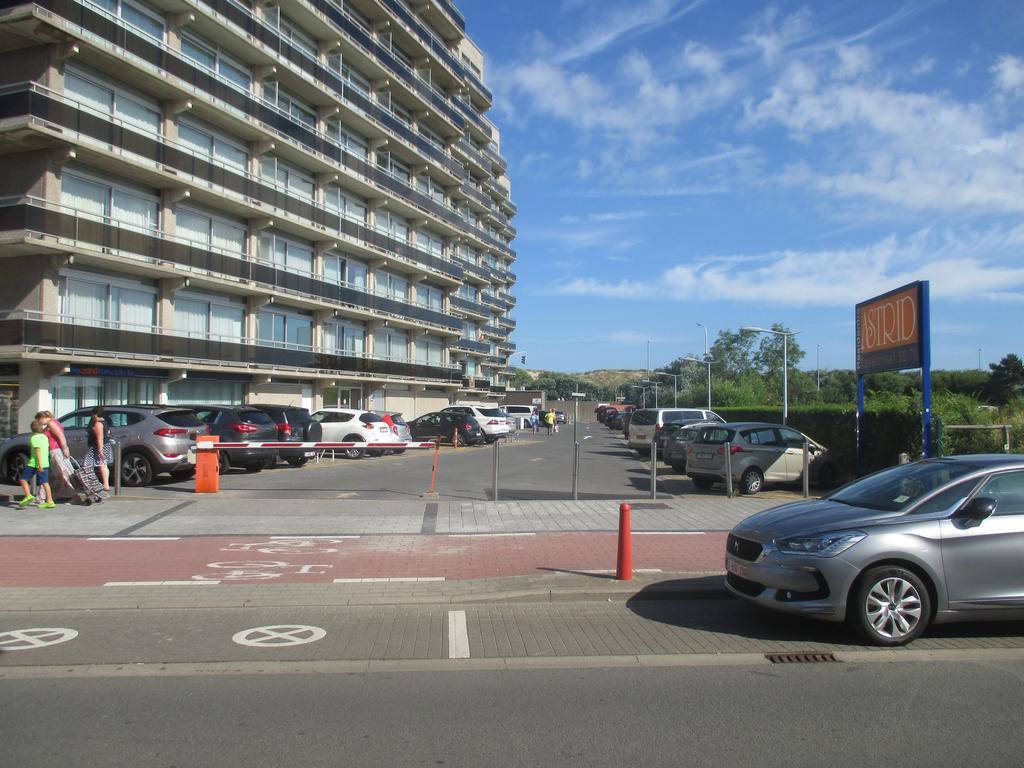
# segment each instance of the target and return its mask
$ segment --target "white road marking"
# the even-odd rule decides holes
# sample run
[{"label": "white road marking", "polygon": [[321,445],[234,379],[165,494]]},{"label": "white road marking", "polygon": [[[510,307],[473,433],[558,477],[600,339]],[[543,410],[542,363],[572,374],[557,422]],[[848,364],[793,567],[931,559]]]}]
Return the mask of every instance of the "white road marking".
[{"label": "white road marking", "polygon": [[449,538],[479,538],[502,537],[532,537],[537,534],[533,532],[509,532],[499,533],[486,533],[464,534],[449,534]]},{"label": "white road marking", "polygon": [[140,537],[123,536],[119,537],[90,537],[86,539],[89,541],[175,541],[180,540],[180,537]]},{"label": "white road marking", "polygon": [[448,641],[449,649],[448,658],[452,659],[463,658],[470,658],[470,652],[466,616],[466,611],[448,611]]},{"label": "white road marking", "polygon": [[66,628],[27,628],[29,629],[12,630],[0,632],[0,650],[4,651],[19,650],[29,650],[54,645],[72,640],[79,635],[77,630]]},{"label": "white road marking", "polygon": [[705,535],[706,532],[702,531],[633,531],[631,535],[645,535],[649,536],[662,535]]},{"label": "white road marking", "polygon": [[529,459],[532,462],[537,462],[542,461],[545,459],[542,457],[537,457]]},{"label": "white road marking", "polygon": [[335,579],[333,583],[404,583],[441,582],[445,581],[445,577],[440,576],[434,577],[383,577],[361,578],[343,578]]},{"label": "white road marking", "polygon": [[[574,573],[581,573],[598,575],[609,574],[613,574],[617,572],[615,569],[586,569],[579,571],[574,571]],[[639,569],[635,568],[631,570],[634,573],[662,573],[663,569]]]},{"label": "white road marking", "polygon": [[240,645],[251,647],[280,647],[305,644],[317,641],[326,636],[326,630],[318,627],[306,625],[271,625],[244,630],[232,636],[232,641]]},{"label": "white road marking", "polygon": [[188,586],[211,585],[219,584],[220,580],[210,581],[185,581],[172,580],[168,581],[116,581],[104,583],[104,586],[118,587],[121,586]]},{"label": "white road marking", "polygon": [[272,540],[294,540],[298,539],[307,540],[327,540],[331,541],[335,540],[356,539],[362,538],[360,535],[345,535],[323,536],[293,535],[278,535],[267,537]]}]

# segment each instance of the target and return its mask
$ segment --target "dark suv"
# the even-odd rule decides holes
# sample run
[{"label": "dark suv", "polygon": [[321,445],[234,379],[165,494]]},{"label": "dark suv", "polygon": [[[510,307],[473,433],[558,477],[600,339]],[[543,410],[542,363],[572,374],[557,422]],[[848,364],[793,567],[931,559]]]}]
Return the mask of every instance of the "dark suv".
[{"label": "dark suv", "polygon": [[458,412],[449,412],[445,411],[426,414],[408,423],[409,428],[413,439],[419,441],[453,442],[456,431],[460,443],[466,445],[476,445],[484,442],[485,436],[476,419],[472,416]]},{"label": "dark suv", "polygon": [[[256,404],[250,406],[271,416],[277,426],[277,442],[319,442],[322,437],[322,428],[319,422],[313,421],[307,408],[296,406]],[[297,449],[279,449],[278,453],[281,459],[293,466],[302,466],[316,454],[313,449],[295,448]]]},{"label": "dark suv", "polygon": [[[201,422],[209,426],[209,434],[218,436],[221,442],[246,443],[275,442],[279,440],[278,427],[271,415],[253,406],[245,405],[232,406],[224,405],[186,405],[182,407],[192,410]],[[220,472],[224,473],[231,467],[242,467],[251,473],[277,464],[277,452],[271,449],[257,448],[231,448],[219,450]]]},{"label": "dark suv", "polygon": [[[151,483],[157,474],[166,472],[179,479],[189,477],[195,468],[187,462],[190,445],[194,444],[197,435],[207,434],[207,427],[191,410],[183,407],[146,405],[104,406],[105,414],[112,426],[110,436],[121,445],[121,475],[124,486],[138,487]],[[75,410],[58,418],[63,427],[70,453],[77,461],[83,461],[87,448],[92,406]],[[0,447],[0,469],[5,480],[14,484],[28,457],[28,445],[29,433],[25,433],[6,440]]]}]

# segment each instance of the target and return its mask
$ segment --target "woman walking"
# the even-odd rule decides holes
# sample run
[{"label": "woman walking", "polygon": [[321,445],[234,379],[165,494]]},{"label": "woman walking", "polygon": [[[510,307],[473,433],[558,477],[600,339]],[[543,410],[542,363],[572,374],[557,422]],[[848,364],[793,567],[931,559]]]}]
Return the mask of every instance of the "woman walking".
[{"label": "woman walking", "polygon": [[109,493],[109,472],[108,465],[112,460],[109,446],[110,440],[110,421],[105,417],[103,406],[96,406],[92,410],[88,431],[88,448],[84,460],[84,467],[94,467],[98,473],[105,493]]}]

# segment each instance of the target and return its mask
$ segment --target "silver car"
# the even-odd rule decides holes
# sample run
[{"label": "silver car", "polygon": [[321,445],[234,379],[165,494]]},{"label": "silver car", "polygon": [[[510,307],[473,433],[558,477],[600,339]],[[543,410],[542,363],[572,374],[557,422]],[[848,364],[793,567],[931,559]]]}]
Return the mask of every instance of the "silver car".
[{"label": "silver car", "polygon": [[728,536],[726,548],[726,585],[733,594],[769,609],[850,624],[866,641],[880,645],[901,645],[919,636],[930,623],[1001,618],[1024,619],[1024,455],[972,455],[920,461],[883,470],[844,486],[825,498],[788,504],[753,515],[736,526]]},{"label": "silver car", "polygon": [[687,447],[686,472],[698,489],[707,490],[716,482],[725,482],[727,469],[724,444],[729,443],[729,465],[733,479],[743,494],[754,494],[762,490],[766,483],[799,481],[803,475],[803,447],[806,440],[808,445],[810,482],[827,488],[834,486],[838,477],[838,469],[831,454],[826,448],[804,434],[784,425],[749,422],[714,425],[704,428]]}]

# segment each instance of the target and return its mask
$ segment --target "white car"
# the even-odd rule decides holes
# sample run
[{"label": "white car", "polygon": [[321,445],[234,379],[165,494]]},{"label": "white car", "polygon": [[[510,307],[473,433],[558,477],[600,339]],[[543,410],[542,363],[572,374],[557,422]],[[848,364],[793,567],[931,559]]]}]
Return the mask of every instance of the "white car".
[{"label": "white car", "polygon": [[503,407],[514,427],[519,429],[528,430],[531,426],[531,416],[536,409],[536,406],[522,405],[505,405]]},{"label": "white car", "polygon": [[322,442],[361,442],[369,444],[365,447],[343,449],[347,458],[358,459],[367,454],[377,456],[382,455],[386,449],[372,449],[373,443],[389,443],[396,442],[397,438],[388,424],[378,414],[368,411],[345,408],[324,408],[311,415],[312,420],[319,422],[322,428]]},{"label": "white car", "polygon": [[457,406],[445,407],[441,412],[457,412],[472,416],[476,419],[485,437],[485,442],[492,443],[500,437],[509,435],[510,429],[510,420],[507,413],[499,407]]},{"label": "white car", "polygon": [[704,421],[723,423],[724,419],[710,410],[698,408],[645,408],[634,410],[629,425],[628,445],[642,455],[650,453],[652,443],[666,423],[694,423]]}]

